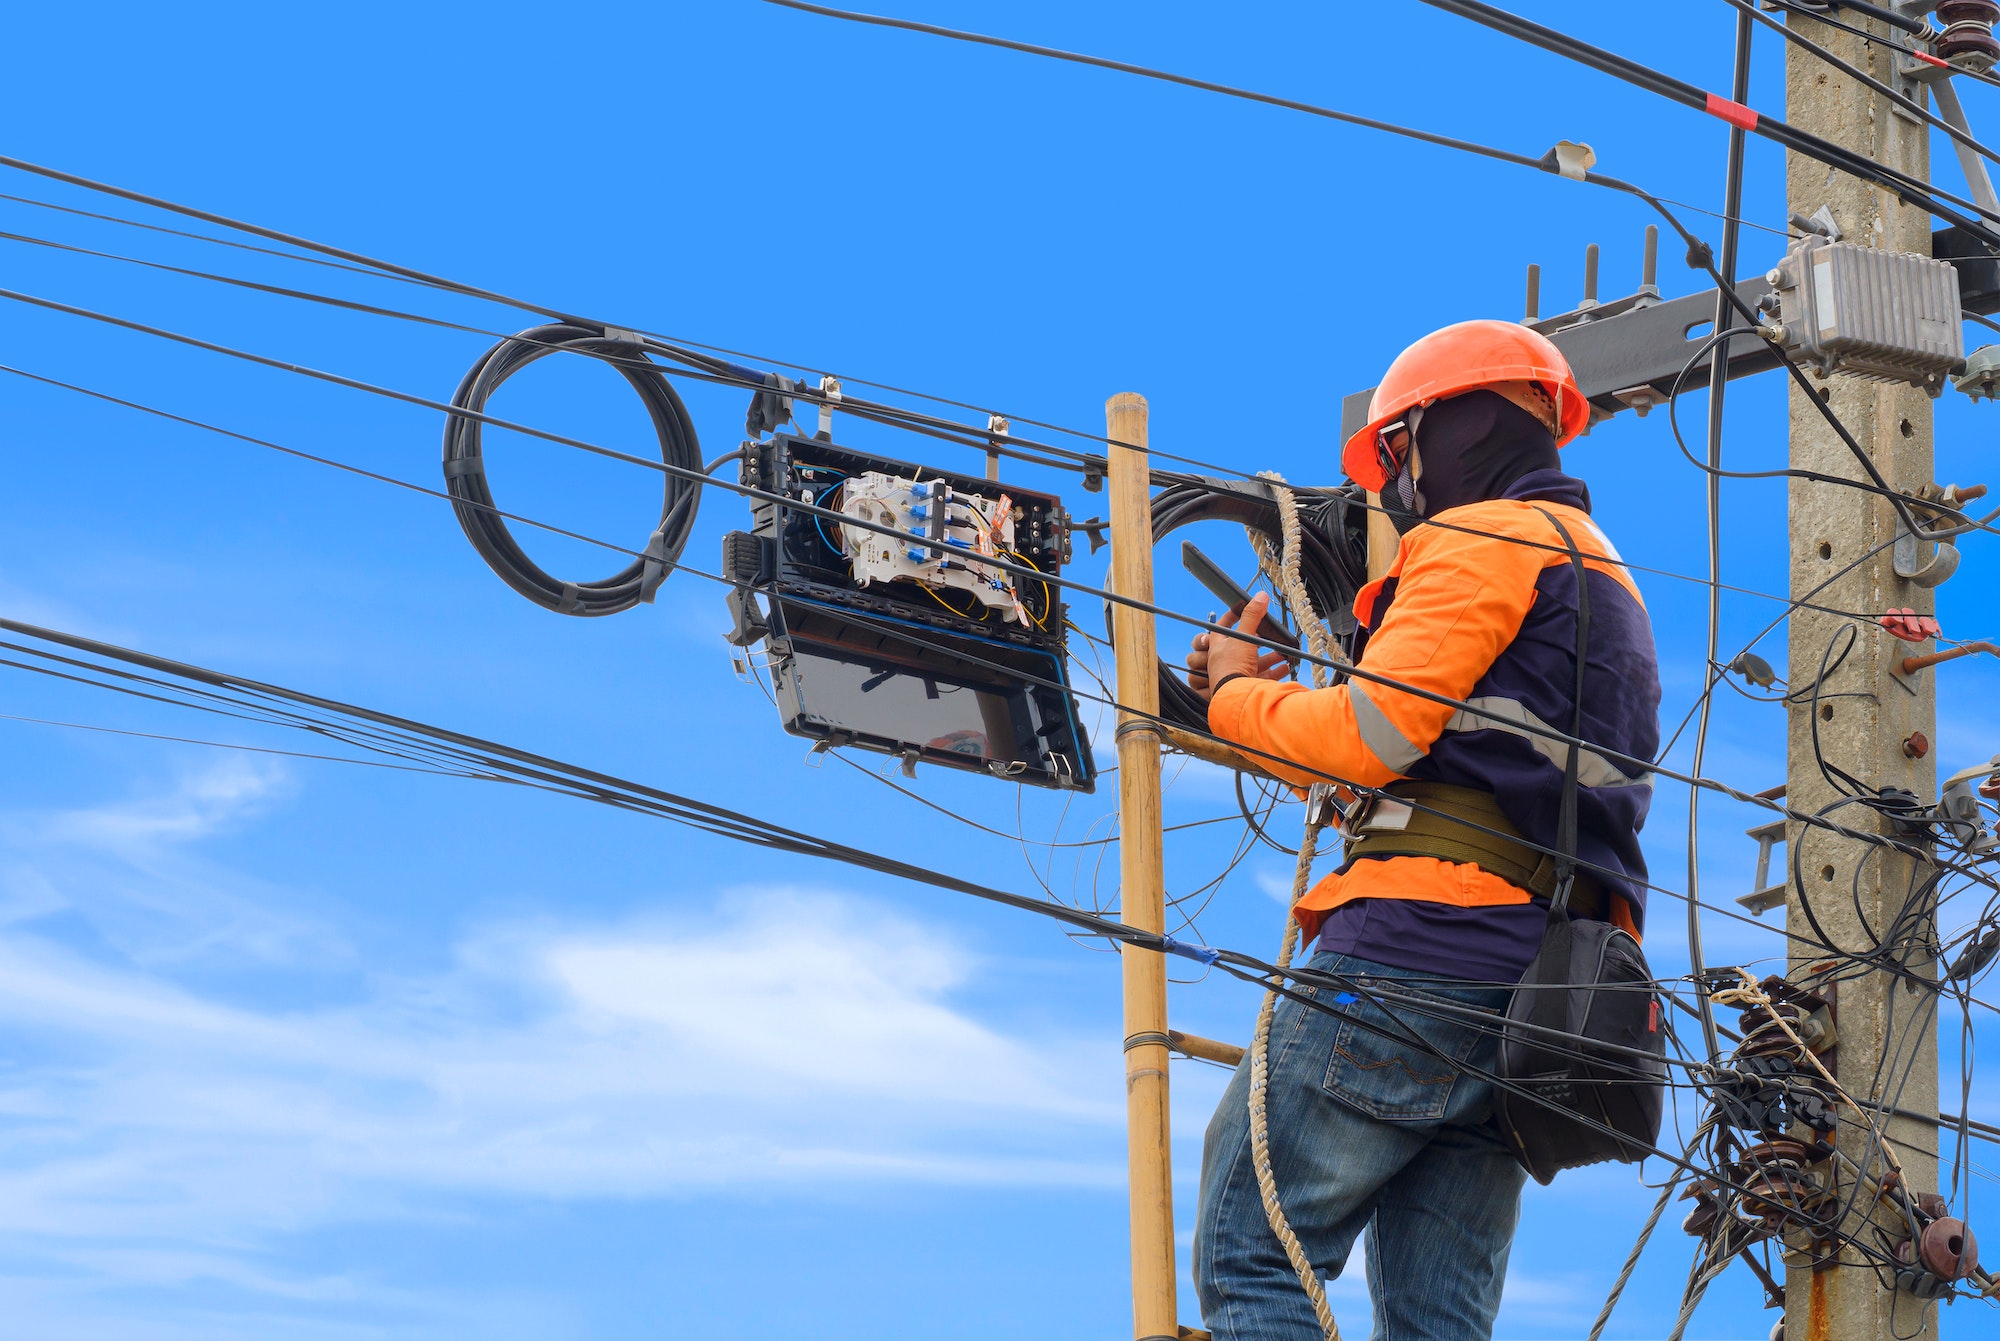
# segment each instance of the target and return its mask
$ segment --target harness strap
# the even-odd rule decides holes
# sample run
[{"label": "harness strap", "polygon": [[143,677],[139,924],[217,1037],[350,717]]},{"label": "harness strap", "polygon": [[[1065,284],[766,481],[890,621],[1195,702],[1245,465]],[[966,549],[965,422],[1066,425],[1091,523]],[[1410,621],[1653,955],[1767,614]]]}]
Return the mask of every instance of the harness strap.
[{"label": "harness strap", "polygon": [[[1489,791],[1428,780],[1406,780],[1389,785],[1386,796],[1364,802],[1362,812],[1347,821],[1346,861],[1425,857],[1461,864],[1472,864],[1544,900],[1552,902],[1558,890],[1558,859],[1531,847]],[[1587,873],[1575,872],[1568,906],[1574,914],[1602,921],[1608,917],[1608,900],[1603,886]]]}]

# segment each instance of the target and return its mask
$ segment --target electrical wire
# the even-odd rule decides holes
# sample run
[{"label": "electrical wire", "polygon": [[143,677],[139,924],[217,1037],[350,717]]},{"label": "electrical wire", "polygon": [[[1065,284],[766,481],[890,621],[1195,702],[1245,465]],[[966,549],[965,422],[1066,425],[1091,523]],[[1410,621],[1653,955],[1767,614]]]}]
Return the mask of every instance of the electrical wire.
[{"label": "electrical wire", "polygon": [[[2000,246],[2000,233],[1981,220],[2000,221],[2000,214],[1901,172],[1890,169],[1855,151],[1638,62],[1478,0],[1418,0],[1427,6],[1454,14],[1709,115],[1776,142],[1804,156],[1891,191],[1904,202],[1953,223],[1987,244]],[[1969,216],[1945,207],[1954,204],[1972,212]],[[790,3],[794,0],[768,0],[772,3]]]},{"label": "electrical wire", "polygon": [[[1811,824],[1826,825],[1826,821],[1817,817],[1807,816],[1793,812],[1764,799],[1746,795],[1721,783],[1703,779],[1699,784],[1741,801],[1745,801],[1754,805],[1759,805],[1786,814],[1791,818],[1798,819]],[[1181,615],[1176,612],[1163,609],[1150,603],[1131,601],[1114,596],[1110,593],[1099,589],[1072,583],[1069,579],[1056,578],[1052,580],[1061,584],[1078,586],[1082,590],[1108,600],[1126,600],[1126,603],[1134,605],[1156,615],[1178,619],[1188,623],[1198,623],[1193,617]],[[1395,688],[1399,683],[1391,677],[1373,676],[1368,672],[1346,667],[1338,663],[1333,663],[1336,669],[1347,669],[1364,678],[1371,678]],[[1861,841],[1888,842],[1878,836],[1858,833],[1853,831],[1842,829],[1838,826],[1828,826],[1834,831],[1840,833],[1844,836],[1855,838]],[[380,476],[370,472],[356,470],[356,472],[370,477],[401,484],[405,487],[411,487],[423,492],[436,496],[437,491],[423,489],[419,486],[409,486],[405,482],[395,481],[390,477]],[[1763,925],[1744,918],[1728,909],[1713,909],[1727,917],[1731,917],[1745,922],[1749,925]],[[217,430],[234,437],[268,446],[277,446],[276,444],[264,443],[260,440],[251,438],[244,435],[230,433],[226,430]],[[611,549],[617,549],[629,554],[634,552],[619,546],[611,545],[606,542],[591,540],[591,538],[579,536],[575,538],[585,539]],[[1677,891],[1664,889],[1663,887],[1653,885],[1648,887],[1658,889],[1673,897],[1682,898],[1687,897]],[[1676,774],[1669,770],[1665,770],[1662,775],[1674,777],[1678,781],[1694,781],[1685,775]],[[324,458],[313,457],[309,454],[297,452],[291,449],[279,448],[292,454],[323,462]],[[192,421],[180,416],[167,415],[166,417],[204,427],[213,427],[206,425],[200,425],[198,421]],[[1274,650],[1286,651],[1292,654],[1297,654],[1295,649],[1288,649],[1279,644],[1266,644]],[[760,492],[741,486],[736,486],[735,491],[742,493],[756,494]],[[729,581],[712,574],[698,574],[712,580],[724,582]],[[787,504],[800,510],[809,510],[806,504],[793,502]],[[888,530],[889,528],[874,527],[866,523],[854,522],[868,529]],[[1406,692],[1413,692],[1424,697],[1430,697],[1425,691],[1408,689],[1406,686]],[[559,528],[547,527],[557,533],[575,536],[573,532],[563,531]],[[656,469],[665,468],[650,462],[645,462],[643,458],[637,458],[641,463],[651,465]],[[781,496],[769,495],[772,502],[785,502]],[[1634,766],[1639,761],[1623,761],[1628,769]],[[1273,762],[1282,763],[1290,762],[1281,759],[1277,756],[1271,756]],[[1341,782],[1345,785],[1353,785],[1345,780],[1334,778],[1328,778],[1332,781]],[[57,385],[67,386],[70,384],[54,383],[53,379],[36,379],[47,381]],[[1561,738],[1563,733],[1551,732],[1552,737]],[[133,402],[116,401],[121,404],[133,405]],[[117,401],[117,398],[106,397],[99,398]],[[1110,696],[1106,696],[1104,702],[1112,702]],[[1463,704],[1454,704],[1455,708],[1468,706]],[[684,567],[684,571],[698,572],[698,570],[688,569]],[[1261,642],[1262,640],[1251,638],[1251,642]],[[1592,747],[1588,747],[1599,753],[1604,753]],[[842,520],[854,521],[854,519],[838,518]],[[1054,686],[1066,690],[1067,686]],[[895,532],[890,533],[901,535],[906,533]],[[1565,739],[1562,743],[1570,743]],[[1199,734],[1207,735],[1204,731]],[[1620,762],[1614,759],[1613,763]],[[138,409],[143,407],[133,406]],[[1036,576],[1042,576],[1038,572]],[[89,393],[95,395],[100,393]],[[514,514],[505,514],[510,516]]]},{"label": "electrical wire", "polygon": [[[1757,10],[1754,0],[1723,0],[1738,11],[1740,22],[1756,21],[1778,32],[1784,39],[1887,99],[1899,108],[1943,132],[1950,138],[1988,160],[2000,163],[2000,156],[1977,139],[1934,114],[1920,102],[1906,96],[1820,45]],[[1882,43],[1895,49],[1909,51],[1891,42]]]},{"label": "electrical wire", "polygon": [[641,557],[607,578],[574,583],[552,577],[527,556],[496,511],[486,472],[481,437],[482,419],[459,413],[446,417],[442,464],[460,526],[488,566],[518,593],[542,607],[570,615],[602,618],[650,601],[669,571],[676,566],[692,530],[707,470],[689,413],[667,378],[644,357],[632,358],[630,342],[607,339],[596,330],[565,324],[540,326],[494,345],[465,375],[451,402],[456,409],[479,413],[510,375],[552,353],[617,354],[616,369],[638,395],[649,416],[664,460],[681,467],[685,473],[666,475],[659,523]]},{"label": "electrical wire", "polygon": [[[1906,900],[1904,913],[1898,915],[1893,925],[1884,929],[1883,936],[1881,941],[1878,946],[1885,952],[1889,949],[1893,949],[1899,942],[1898,938],[1900,934],[1905,940],[1909,936],[1914,935],[1915,931],[1911,931],[1904,933],[1899,933],[1897,928],[1902,926],[1907,921],[1910,903]],[[1904,1038],[1914,1037],[1914,1031],[1917,1026],[1917,1019],[1921,1014],[1921,1012],[1912,1013],[1912,1019],[1905,1022],[1904,1029]],[[1244,977],[1251,971],[1244,963],[1235,963],[1231,965],[1225,965],[1225,970],[1234,973],[1239,977]],[[1719,591],[1721,586],[1720,579],[1719,559],[1716,564],[1712,569],[1711,576],[1712,590]],[[1816,701],[1827,672],[1823,663],[1822,674],[1819,680],[1815,681],[1812,691]],[[1897,1093],[1900,1094],[1902,1085],[1907,1084],[1909,1072],[1906,1065],[1901,1070],[1901,1078],[1897,1084]],[[1716,660],[1716,649],[1711,638],[1711,643],[1709,656],[1710,670],[1712,674]],[[1876,843],[1871,850],[1875,852],[1880,852],[1885,845],[1894,850],[1901,850],[1903,849],[1894,843],[1887,844]],[[499,514],[498,509],[489,508],[478,514],[481,518],[499,515],[509,515],[507,514]],[[1926,1005],[1922,1007],[1922,1011],[1934,1011],[1936,1008],[1936,1000],[1934,994],[1928,1001]],[[821,7],[797,4],[793,4],[791,7],[815,10],[817,12],[832,12],[839,13],[836,11],[825,11]],[[1098,61],[1088,58],[1081,58],[1087,63],[1102,64],[1107,65],[1111,68],[1123,68],[1115,63]],[[707,481],[697,482],[697,486],[691,486],[686,490],[690,497],[698,493],[698,484]],[[1693,896],[1695,892],[1691,886],[1689,893],[1690,908],[1696,906],[1696,902]],[[1878,1085],[1884,1081],[1885,1077],[1883,1071],[1878,1066],[1877,1079]],[[1190,83],[1197,87],[1207,87],[1198,81],[1180,80],[1174,82]],[[1044,49],[1037,49],[1022,47],[1022,49],[1033,50],[1037,50],[1041,54],[1064,54],[1062,53],[1051,53]],[[1842,835],[1852,838],[1865,838],[1870,836],[1850,833]],[[1257,98],[1261,101],[1274,101],[1279,103],[1279,105],[1288,105],[1279,100],[1264,98]],[[919,25],[910,25],[898,23],[891,26],[915,26],[926,31],[931,31]],[[1700,785],[1700,781],[1698,778],[1690,782],[1690,785],[1699,789]],[[1727,216],[1734,217],[1735,213],[1734,209],[1726,209],[1724,213]],[[1356,121],[1362,124],[1370,124],[1363,119],[1355,118],[1347,118]],[[601,338],[601,335],[595,331],[585,332],[597,338]],[[1694,771],[1698,775],[1700,771],[1700,766],[1698,761]],[[461,776],[484,776],[480,774],[461,774]],[[1470,8],[1475,8],[1490,9],[1490,6],[1476,6]],[[1719,476],[1712,475],[1710,478],[1712,484]],[[1094,931],[1090,934],[1097,935],[1102,935],[1107,933]],[[1879,485],[1882,491],[1887,492],[1886,485]],[[993,45],[1009,45],[1011,44],[1002,43],[995,41]],[[481,419],[473,421],[475,424],[488,421]],[[1857,868],[1856,877],[1857,883],[1861,875]],[[626,804],[621,801],[612,801],[611,804]],[[1912,900],[1920,896],[1915,892],[1911,896]],[[1437,138],[1433,138],[1432,143],[1443,142]],[[1513,156],[1515,161],[1521,161],[1521,156]],[[1858,483],[1851,481],[1839,481],[1843,483],[1852,484]],[[455,424],[465,421],[454,419],[452,422]],[[1714,437],[1712,434],[1711,441],[1711,446],[1713,451]],[[1896,1050],[1899,1056],[1901,1055],[1900,1044]],[[365,761],[342,760],[346,762],[367,762]],[[959,429],[961,433],[969,433],[969,430]],[[775,0],[773,2],[784,3],[786,0]],[[604,799],[599,797],[589,797],[586,799]],[[1736,101],[1740,104],[1741,100],[1740,95]],[[1189,895],[1182,898],[1191,898],[1195,895]],[[1248,813],[1248,809],[1246,805],[1245,812],[1247,817]],[[1143,948],[1159,948],[1152,946],[1147,946]],[[371,472],[358,472],[356,473],[369,474]],[[1717,360],[1718,364],[1724,362],[1724,360]],[[1864,926],[1867,921],[1864,916],[1863,920]],[[1231,90],[1224,89],[1220,91],[1230,92]],[[302,456],[307,455],[302,453],[294,453]],[[1725,1257],[1722,1262],[1726,1264],[1727,1258]],[[958,34],[947,34],[955,36],[963,36]],[[1531,164],[1539,166],[1538,161]],[[1672,1158],[1667,1156],[1662,1152],[1663,1157]],[[1942,215],[1939,217],[1950,217],[1947,215]],[[389,482],[401,483],[400,481],[391,481]],[[1127,943],[1137,943],[1128,940]],[[47,381],[52,379],[38,379]],[[907,427],[907,425],[897,425],[903,427]],[[1863,457],[1864,464],[1866,464],[1865,457]],[[214,743],[212,742],[198,742],[201,743]],[[1449,8],[1452,6],[1445,6],[1439,6]],[[1143,71],[1137,71],[1141,73],[1148,73]],[[1236,92],[1241,95],[1240,91],[1232,91]],[[434,491],[423,491],[428,492],[436,493]],[[128,404],[130,402],[118,402]],[[881,779],[887,783],[887,779]],[[570,794],[582,794],[574,792]],[[1887,1054],[1885,1052],[1885,1064]],[[1677,1167],[1683,1167],[1683,1165],[1677,1165]],[[274,444],[263,444],[266,445],[276,445]],[[1685,236],[1684,229],[1682,234]],[[1337,116],[1336,119],[1342,119]],[[64,385],[58,383],[55,385]],[[245,439],[247,442],[251,439]],[[286,450],[281,447],[280,450]],[[1796,852],[1794,856],[1796,861]],[[1914,1054],[1911,1059],[1914,1060]],[[1203,892],[1198,890],[1197,893]],[[1261,834],[1261,830],[1257,831]],[[1246,834],[1246,838],[1250,835]]]},{"label": "electrical wire", "polygon": [[[1686,864],[1687,876],[1687,947],[1696,988],[1696,1002],[1708,1057],[1712,1063],[1720,1058],[1720,1044],[1707,990],[1699,902],[1699,789],[1689,788]],[[1712,668],[1719,650],[1721,607],[1721,503],[1719,478],[1711,474],[1706,480],[1706,518],[1709,577],[1705,663]],[[1723,294],[1734,289],[1740,230],[1733,224],[1726,224],[1717,272],[1719,282],[1712,328],[1719,334],[1728,330],[1735,316]],[[1708,424],[1708,449],[1711,462],[1719,465],[1727,381],[1727,357],[1711,357]],[[1733,215],[1740,210],[1746,134],[1742,125],[1731,125],[1725,172],[1725,212]],[[1747,19],[1739,15],[1733,64],[1732,99],[1741,105],[1748,96],[1753,32]],[[1696,776],[1703,772],[1713,694],[1703,693],[1690,768]]]},{"label": "electrical wire", "polygon": [[[463,332],[501,341],[513,340],[524,344],[539,346],[545,344],[552,350],[561,346],[536,339],[530,331],[511,335],[485,327],[450,321],[391,308],[352,302],[312,292],[259,283],[234,277],[169,265],[114,253],[78,247],[20,234],[0,233],[0,238],[54,248],[79,254],[152,268],[189,277],[224,283],[274,295],[320,303],[363,313],[416,322],[440,328]],[[650,376],[656,371],[643,348],[623,353],[617,351],[615,340],[610,347],[599,350],[595,356],[630,376],[635,373]],[[1626,561],[1621,558],[1607,561],[1618,563],[1634,573],[1648,573],[1680,581],[1707,584],[1707,579]],[[675,375],[742,386],[741,380],[683,368],[672,369]],[[1789,603],[1791,598],[1724,583],[1724,589],[1777,602]],[[1356,496],[1350,500],[1349,506],[1387,513],[1387,509]],[[1448,529],[1484,534],[1471,528],[1453,527],[1447,524],[1430,522]],[[1867,487],[1838,477],[1819,477],[1858,487]],[[1517,537],[1506,537],[1511,543],[1540,544]],[[1233,476],[1246,479],[1254,478],[1233,470]],[[1192,458],[1172,457],[1168,458],[1192,462]],[[1030,459],[1026,453],[1015,453],[1022,459]],[[705,472],[712,474],[714,467],[712,463]],[[1056,461],[1041,463],[1060,466]],[[1205,467],[1217,469],[1230,469],[1222,467]]]}]

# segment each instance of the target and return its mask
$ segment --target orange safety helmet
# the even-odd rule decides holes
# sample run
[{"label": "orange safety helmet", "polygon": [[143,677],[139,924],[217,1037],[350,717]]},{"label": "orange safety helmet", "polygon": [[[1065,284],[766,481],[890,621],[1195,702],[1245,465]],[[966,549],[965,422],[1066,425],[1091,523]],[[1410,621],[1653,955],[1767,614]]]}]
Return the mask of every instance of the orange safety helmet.
[{"label": "orange safety helmet", "polygon": [[1588,425],[1590,408],[1565,357],[1548,338],[1516,322],[1480,318],[1450,325],[1421,338],[1396,357],[1372,395],[1368,423],[1346,441],[1341,461],[1348,475],[1367,489],[1379,492],[1389,483],[1376,448],[1382,431],[1413,409],[1497,383],[1529,380],[1540,385],[1553,401],[1559,425],[1556,437],[1558,447],[1574,439]]}]

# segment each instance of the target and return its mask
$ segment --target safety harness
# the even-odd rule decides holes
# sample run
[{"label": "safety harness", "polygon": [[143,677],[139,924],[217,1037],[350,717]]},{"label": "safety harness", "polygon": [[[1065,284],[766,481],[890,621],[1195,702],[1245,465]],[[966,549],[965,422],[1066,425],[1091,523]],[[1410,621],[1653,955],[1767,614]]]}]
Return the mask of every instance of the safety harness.
[{"label": "safety harness", "polygon": [[1496,1122],[1527,1172],[1545,1186],[1561,1170],[1610,1160],[1643,1161],[1657,1141],[1663,1117],[1665,1072],[1660,1006],[1642,950],[1631,934],[1604,921],[1571,917],[1577,885],[1578,792],[1590,615],[1586,569],[1581,552],[1563,523],[1544,510],[1569,552],[1577,589],[1577,635],[1574,707],[1558,825],[1555,889],[1539,950],[1511,996],[1501,1043],[1493,1105]]},{"label": "safety harness", "polygon": [[1347,862],[1415,856],[1474,865],[1548,902],[1540,949],[1511,996],[1502,1037],[1494,1100],[1495,1119],[1517,1160],[1544,1185],[1560,1170],[1608,1160],[1642,1160],[1656,1141],[1664,1112],[1664,1037],[1649,968],[1635,938],[1609,922],[1608,890],[1592,876],[1577,870],[1579,776],[1590,619],[1587,575],[1582,555],[1566,527],[1552,514],[1540,508],[1568,548],[1577,589],[1574,703],[1564,773],[1555,852],[1532,848],[1489,791],[1426,780],[1404,780],[1356,801],[1343,817]]},{"label": "safety harness", "polygon": [[[1488,790],[1425,780],[1406,780],[1357,799],[1347,810],[1342,821],[1348,862],[1417,856],[1473,865],[1548,902],[1558,891],[1558,857],[1531,847]],[[1609,908],[1605,889],[1592,875],[1574,873],[1568,906],[1572,914],[1606,921]]]}]

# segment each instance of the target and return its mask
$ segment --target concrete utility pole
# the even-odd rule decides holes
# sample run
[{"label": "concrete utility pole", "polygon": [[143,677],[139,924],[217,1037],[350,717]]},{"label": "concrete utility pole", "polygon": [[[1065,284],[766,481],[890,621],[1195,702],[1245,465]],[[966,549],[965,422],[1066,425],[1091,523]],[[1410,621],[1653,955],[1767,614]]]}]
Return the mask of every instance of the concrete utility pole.
[{"label": "concrete utility pole", "polygon": [[[1907,647],[1880,627],[1864,630],[1814,706],[1808,701],[1788,709],[1788,804],[1812,814],[1839,796],[1816,760],[1813,733],[1826,760],[1874,787],[1905,787],[1927,802],[1937,799],[1935,767],[1927,748],[1914,758],[1904,747],[1914,732],[1935,739],[1934,673],[1896,674]],[[1836,609],[1872,612],[1908,607],[1932,614],[1932,593],[1897,577],[1892,564],[1897,515],[1880,496],[1796,478],[1789,483],[1791,596]],[[1935,999],[1881,971],[1838,983],[1835,1074],[1850,1094],[1918,1112],[1937,1112],[1938,1073]],[[1787,832],[1818,922],[1843,952],[1867,953],[1924,877],[1909,860],[1791,823]],[[1923,181],[1928,179],[1928,128],[1811,52],[1787,43],[1787,120]],[[1787,1267],[1785,1335],[1795,1341],[1907,1341],[1931,1336],[1935,1308],[1884,1288],[1850,1251],[1839,1268]],[[1913,491],[1933,481],[1932,403],[1922,389],[1835,376],[1817,386],[1893,487]],[[1879,189],[1792,152],[1786,165],[1789,208],[1807,217],[1828,206],[1846,241],[1930,256],[1932,219]],[[1796,384],[1790,394],[1790,466],[1861,480],[1854,458]],[[1920,102],[1926,90],[1896,74],[1893,50],[1792,12],[1785,19],[1794,30]],[[1795,608],[1790,617],[1790,685],[1808,692],[1844,619]],[[1919,1122],[1883,1119],[1913,1193],[1937,1186],[1937,1132]],[[1837,1147],[1875,1179],[1885,1171],[1859,1114],[1840,1107]],[[1840,1228],[1869,1242],[1869,1215],[1889,1225],[1866,1181]],[[1790,944],[1791,980],[1817,986],[1812,947]],[[1847,806],[1833,817],[1848,827],[1886,832],[1888,826],[1861,806]],[[1787,926],[1795,935],[1813,936],[1796,884],[1788,889]],[[1921,951],[1906,966],[1918,976],[1936,978],[1936,961]],[[1839,18],[1888,36],[1888,26],[1845,8]],[[1843,1197],[1855,1189],[1851,1165],[1834,1176]]]}]

